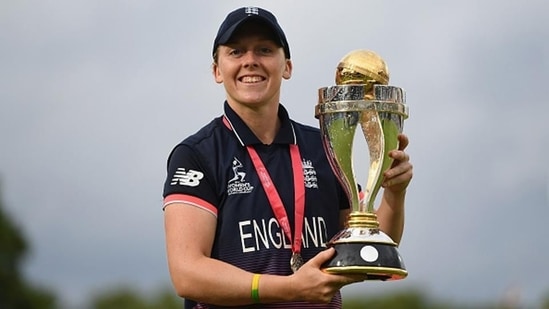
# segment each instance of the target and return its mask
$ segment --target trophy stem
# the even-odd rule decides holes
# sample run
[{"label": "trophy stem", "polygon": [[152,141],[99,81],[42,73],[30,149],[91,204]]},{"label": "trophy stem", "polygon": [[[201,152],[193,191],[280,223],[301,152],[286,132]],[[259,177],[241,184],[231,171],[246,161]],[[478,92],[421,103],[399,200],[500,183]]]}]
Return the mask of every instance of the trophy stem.
[{"label": "trophy stem", "polygon": [[350,214],[347,224],[349,228],[362,228],[379,229],[379,223],[377,219],[377,215],[372,212],[365,212],[355,211]]}]

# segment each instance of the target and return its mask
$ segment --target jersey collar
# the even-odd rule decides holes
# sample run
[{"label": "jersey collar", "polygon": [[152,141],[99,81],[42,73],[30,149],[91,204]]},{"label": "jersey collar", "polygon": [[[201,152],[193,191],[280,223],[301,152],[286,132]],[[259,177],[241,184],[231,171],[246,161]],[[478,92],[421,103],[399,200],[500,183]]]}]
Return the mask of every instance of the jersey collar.
[{"label": "jersey collar", "polygon": [[[245,146],[257,144],[262,144],[262,142],[258,139],[244,122],[229,105],[225,100],[224,107],[224,116],[236,137],[240,142],[242,146]],[[296,144],[296,140],[295,133],[292,122],[290,119],[286,109],[279,103],[278,116],[281,121],[281,127],[272,144]]]}]

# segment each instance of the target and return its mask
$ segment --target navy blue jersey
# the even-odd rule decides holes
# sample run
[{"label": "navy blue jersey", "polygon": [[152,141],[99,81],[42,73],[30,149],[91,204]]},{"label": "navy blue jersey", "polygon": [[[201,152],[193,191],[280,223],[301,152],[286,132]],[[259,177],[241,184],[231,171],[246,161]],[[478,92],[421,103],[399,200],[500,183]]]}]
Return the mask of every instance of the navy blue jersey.
[{"label": "navy blue jersey", "polygon": [[[280,104],[278,116],[281,121],[281,127],[272,145],[263,145],[234,111],[225,103],[225,115],[215,119],[196,133],[183,141],[174,148],[168,159],[167,176],[164,188],[164,207],[175,202],[187,203],[208,211],[217,218],[216,236],[210,257],[221,260],[253,273],[290,275],[291,241],[284,234],[274,214],[247,150],[245,146],[252,145],[259,155],[268,171],[284,205],[294,236],[294,187],[289,145],[297,143],[300,151],[305,185],[305,214],[302,233],[302,255],[305,262],[324,249],[332,236],[339,231],[339,211],[349,207],[348,200],[332,171],[323,149],[319,129],[294,122],[289,117],[284,107]],[[281,304],[260,305],[261,308],[313,308],[319,305],[301,303]],[[341,297],[338,292],[330,307],[325,305],[319,306],[323,308],[341,308]],[[214,308],[203,304],[195,304],[189,301],[186,308]]]}]

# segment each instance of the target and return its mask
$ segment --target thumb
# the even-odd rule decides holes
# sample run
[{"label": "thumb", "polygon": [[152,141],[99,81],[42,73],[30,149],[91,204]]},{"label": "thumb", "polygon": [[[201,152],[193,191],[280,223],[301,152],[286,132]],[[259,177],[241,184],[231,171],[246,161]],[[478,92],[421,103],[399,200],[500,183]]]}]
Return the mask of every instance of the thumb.
[{"label": "thumb", "polygon": [[403,150],[407,147],[409,143],[409,140],[406,134],[401,133],[398,135],[399,145],[398,150]]},{"label": "thumb", "polygon": [[320,252],[309,261],[309,263],[310,263],[317,268],[320,268],[323,264],[327,262],[332,258],[336,251],[333,247],[331,247],[327,249]]}]

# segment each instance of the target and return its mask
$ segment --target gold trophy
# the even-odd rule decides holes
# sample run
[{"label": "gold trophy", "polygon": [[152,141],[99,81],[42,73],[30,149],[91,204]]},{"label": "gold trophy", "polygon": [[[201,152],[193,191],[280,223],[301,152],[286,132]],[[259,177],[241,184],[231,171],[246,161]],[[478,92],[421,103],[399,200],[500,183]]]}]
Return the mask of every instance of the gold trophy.
[{"label": "gold trophy", "polygon": [[[395,280],[405,278],[408,274],[397,248],[398,244],[380,230],[374,207],[376,197],[381,185],[383,172],[392,165],[392,159],[387,155],[391,150],[398,149],[398,134],[402,132],[403,122],[408,116],[408,108],[405,104],[405,94],[404,89],[388,85],[389,75],[387,66],[383,59],[374,52],[366,50],[355,50],[343,57],[336,70],[336,86],[319,88],[319,101],[315,108],[315,117],[319,119],[324,148],[332,169],[347,194],[352,210],[347,222],[347,226],[330,240],[328,246],[333,246],[336,250],[335,256],[322,267],[328,273],[351,274],[365,274],[368,280]],[[367,181],[364,190],[364,198],[360,198],[353,168],[352,150],[356,127],[360,122],[369,150],[370,162]]]}]

